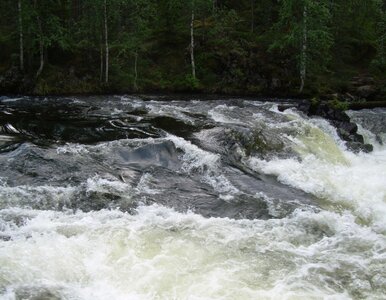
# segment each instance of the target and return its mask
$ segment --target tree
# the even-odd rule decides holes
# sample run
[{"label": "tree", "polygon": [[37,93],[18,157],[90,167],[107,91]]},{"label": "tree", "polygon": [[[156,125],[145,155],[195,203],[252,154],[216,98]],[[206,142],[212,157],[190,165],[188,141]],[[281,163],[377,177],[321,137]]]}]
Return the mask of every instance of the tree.
[{"label": "tree", "polygon": [[307,74],[314,74],[326,70],[330,57],[330,51],[333,41],[331,31],[329,25],[331,18],[329,7],[329,1],[323,0],[281,0],[279,11],[279,18],[273,29],[274,35],[276,36],[275,40],[271,45],[270,50],[277,49],[283,52],[293,54],[296,58],[298,68],[300,84],[299,92],[302,93],[307,79]]},{"label": "tree", "polygon": [[38,78],[42,72],[44,67],[44,43],[43,36],[42,23],[40,14],[38,10],[38,4],[37,0],[34,0],[34,7],[36,12],[36,16],[38,32],[39,48],[40,64],[39,69],[38,69],[36,74],[36,78]]},{"label": "tree", "polygon": [[20,70],[23,71],[24,71],[24,50],[23,35],[23,31],[22,12],[22,7],[21,0],[18,0],[18,12],[19,30],[19,49],[20,53],[19,57],[20,61]]},{"label": "tree", "polygon": [[190,56],[191,60],[192,76],[193,79],[196,80],[196,71],[194,53],[194,23],[195,19],[194,16],[195,8],[195,4],[194,0],[192,0],[191,6],[192,4],[191,13],[190,34],[190,40],[191,38],[190,47]]},{"label": "tree", "polygon": [[377,28],[376,32],[377,36],[376,38],[377,54],[375,61],[376,65],[378,65],[381,69],[386,70],[386,2],[380,0],[376,2],[378,14],[377,23]]},{"label": "tree", "polygon": [[108,30],[107,11],[107,0],[104,0],[104,7],[103,5],[104,11],[104,30],[105,48],[105,83],[108,83],[109,75],[109,51],[108,34]]},{"label": "tree", "polygon": [[41,85],[45,91],[47,86],[55,86],[49,91],[64,92],[77,84],[83,92],[101,91],[108,88],[125,91],[130,86],[131,90],[148,89],[188,90],[198,88],[215,92],[250,93],[293,92],[329,92],[349,86],[350,78],[366,73],[376,81],[385,79],[386,57],[385,41],[386,37],[385,0],[259,0],[154,0],[0,0],[0,78],[15,78],[21,82],[22,77],[16,68],[23,72],[25,77],[37,78],[36,85]]}]

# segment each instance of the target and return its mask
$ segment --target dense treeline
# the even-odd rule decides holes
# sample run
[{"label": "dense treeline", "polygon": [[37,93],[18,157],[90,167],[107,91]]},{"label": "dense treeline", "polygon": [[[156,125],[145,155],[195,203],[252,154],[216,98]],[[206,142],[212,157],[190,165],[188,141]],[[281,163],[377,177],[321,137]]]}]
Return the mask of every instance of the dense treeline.
[{"label": "dense treeline", "polygon": [[[242,0],[236,1],[222,0],[0,0],[0,86],[5,91],[46,93],[167,90],[172,91],[199,91],[235,93],[322,94],[351,91],[353,84],[357,88],[370,85],[370,95],[376,89],[381,90],[386,75],[386,2],[382,0]],[[353,77],[364,83],[353,83]]]}]

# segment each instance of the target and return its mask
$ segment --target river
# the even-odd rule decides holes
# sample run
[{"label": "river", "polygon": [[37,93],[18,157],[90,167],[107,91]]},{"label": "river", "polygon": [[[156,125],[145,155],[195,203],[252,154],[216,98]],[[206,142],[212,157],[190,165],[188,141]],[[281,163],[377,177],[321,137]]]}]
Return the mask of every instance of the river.
[{"label": "river", "polygon": [[0,298],[5,299],[233,299],[385,299],[386,291],[386,110],[378,109],[347,112],[353,122],[358,123],[359,131],[375,149],[370,153],[352,153],[328,121],[318,117],[310,118],[293,108],[280,112],[277,103],[266,100],[225,99],[221,100],[171,100],[160,97],[104,96],[88,97],[6,98],[0,102]]}]

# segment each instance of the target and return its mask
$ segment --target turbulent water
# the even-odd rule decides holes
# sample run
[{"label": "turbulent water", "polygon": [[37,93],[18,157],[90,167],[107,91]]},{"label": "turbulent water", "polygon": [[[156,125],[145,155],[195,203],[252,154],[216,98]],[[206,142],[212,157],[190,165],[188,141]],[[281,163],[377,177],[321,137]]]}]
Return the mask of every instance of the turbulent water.
[{"label": "turbulent water", "polygon": [[366,110],[348,113],[367,142],[375,147],[370,154],[350,152],[328,121],[318,118],[309,118],[291,108],[281,113],[274,102],[243,100],[173,100],[112,96],[100,97],[36,99],[32,98],[2,99],[0,106],[0,299],[306,299],[386,299],[386,110]]}]

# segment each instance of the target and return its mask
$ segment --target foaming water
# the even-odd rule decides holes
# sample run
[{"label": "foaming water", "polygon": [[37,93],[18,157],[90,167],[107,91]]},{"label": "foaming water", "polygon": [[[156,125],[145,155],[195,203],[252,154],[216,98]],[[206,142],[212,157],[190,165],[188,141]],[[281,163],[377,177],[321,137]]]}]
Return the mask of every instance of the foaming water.
[{"label": "foaming water", "polygon": [[[333,207],[339,210],[344,209],[351,209],[355,215],[365,221],[374,225],[379,230],[386,233],[386,147],[375,142],[375,150],[371,153],[361,153],[355,154],[347,150],[343,143],[335,143],[337,136],[334,129],[328,124],[329,129],[325,131],[325,121],[314,120],[311,122],[304,120],[309,130],[304,131],[292,139],[294,143],[294,148],[301,154],[301,158],[294,158],[265,160],[254,157],[248,158],[248,165],[257,171],[277,176],[278,180],[284,183],[314,194],[320,198],[338,205]],[[371,137],[366,140],[372,142]]]},{"label": "foaming water", "polygon": [[[64,299],[68,300],[145,299],[384,299],[386,291],[386,153],[384,111],[379,110],[348,113],[367,143],[374,145],[373,153],[351,153],[338,135],[336,129],[327,120],[306,117],[292,108],[280,113],[276,104],[235,99],[229,101],[162,101],[155,97],[145,101],[136,97],[114,96],[105,98],[97,96],[77,99],[20,99],[3,103],[11,108],[4,117],[11,116],[3,125],[16,130],[4,130],[0,138],[0,281],[0,299]],[[41,123],[44,116],[51,122]],[[43,110],[43,117],[35,114]]]},{"label": "foaming water", "polygon": [[[317,214],[305,211],[296,211],[290,217],[279,220],[256,221],[221,219],[207,219],[191,213],[181,214],[159,206],[140,207],[136,215],[130,215],[115,211],[103,211],[86,213],[68,214],[49,211],[11,210],[2,210],[4,233],[13,238],[0,248],[0,285],[4,290],[4,299],[11,299],[29,289],[31,293],[47,289],[65,299],[167,299],[349,299],[353,296],[364,298],[370,295],[381,297],[385,291],[385,275],[382,270],[386,243],[384,237],[356,224],[351,215],[324,212]],[[369,278],[366,274],[369,270],[380,272],[374,277]]]}]

